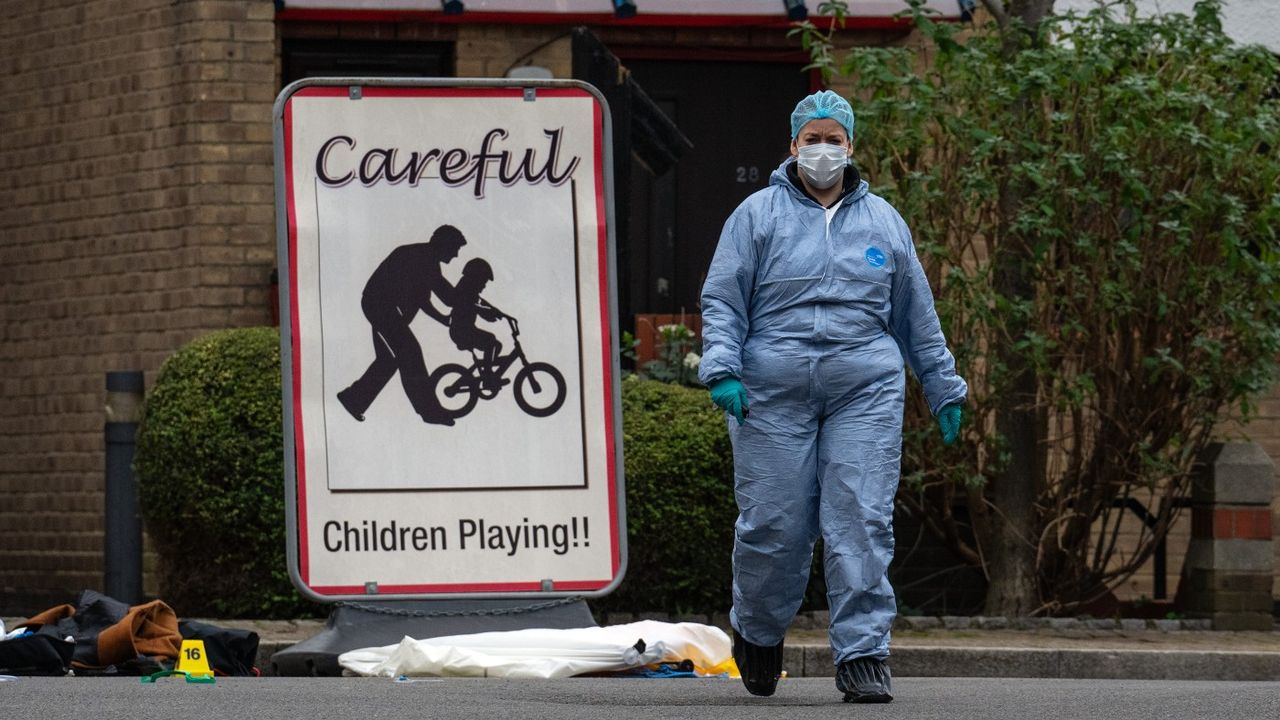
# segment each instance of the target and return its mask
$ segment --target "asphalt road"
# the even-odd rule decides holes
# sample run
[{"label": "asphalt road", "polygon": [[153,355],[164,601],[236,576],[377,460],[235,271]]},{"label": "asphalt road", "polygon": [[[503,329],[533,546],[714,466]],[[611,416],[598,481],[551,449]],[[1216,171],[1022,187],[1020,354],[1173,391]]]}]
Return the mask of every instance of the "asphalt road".
[{"label": "asphalt road", "polygon": [[1106,720],[1193,718],[1267,719],[1280,718],[1280,682],[1221,682],[904,678],[895,682],[896,701],[888,705],[855,706],[842,704],[830,678],[785,678],[772,698],[753,698],[733,679],[608,679],[580,678],[556,681],[513,681],[494,679],[419,679],[407,682],[368,678],[221,678],[213,685],[195,685],[173,677],[148,686],[133,678],[71,678],[26,678],[0,683],[0,719],[77,720],[160,720],[244,718],[294,718],[310,720],[426,718],[539,720],[543,718],[601,720],[688,718],[714,720],[753,718],[764,720],[869,717],[926,720],[1102,718]]}]

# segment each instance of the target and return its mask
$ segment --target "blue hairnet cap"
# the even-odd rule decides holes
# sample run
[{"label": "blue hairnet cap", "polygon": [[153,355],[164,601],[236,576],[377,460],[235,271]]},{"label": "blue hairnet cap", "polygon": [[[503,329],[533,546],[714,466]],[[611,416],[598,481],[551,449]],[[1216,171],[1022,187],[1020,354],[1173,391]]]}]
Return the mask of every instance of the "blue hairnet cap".
[{"label": "blue hairnet cap", "polygon": [[834,119],[844,127],[850,140],[852,140],[855,120],[851,105],[842,97],[829,89],[812,94],[800,101],[791,115],[791,137],[795,139],[802,127],[812,120],[826,118]]}]

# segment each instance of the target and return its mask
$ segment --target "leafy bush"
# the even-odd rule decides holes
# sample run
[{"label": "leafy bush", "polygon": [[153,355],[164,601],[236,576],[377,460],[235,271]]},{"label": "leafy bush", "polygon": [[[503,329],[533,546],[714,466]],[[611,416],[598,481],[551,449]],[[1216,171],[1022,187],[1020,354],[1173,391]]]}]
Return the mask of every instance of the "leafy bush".
[{"label": "leafy bush", "polygon": [[137,444],[136,459],[143,518],[160,560],[160,596],[181,613],[227,617],[289,617],[315,613],[319,606],[302,599],[289,581],[285,560],[285,539],[279,334],[273,327],[220,331],[188,343],[165,362],[146,402]]},{"label": "leafy bush", "polygon": [[681,613],[709,613],[727,609],[731,602],[731,552],[737,511],[733,493],[733,466],[730,444],[722,413],[709,402],[705,391],[629,376],[622,382],[622,393],[629,560],[626,577],[618,591],[592,604],[597,608],[625,611],[657,611]]},{"label": "leafy bush", "polygon": [[[894,203],[914,231],[961,374],[971,383],[964,443],[940,448],[918,391],[908,401],[900,503],[992,582],[986,610],[991,614],[1069,612],[1107,593],[1145,563],[1178,514],[1175,499],[1188,493],[1192,465],[1228,408],[1245,410],[1271,384],[1280,342],[1280,154],[1280,104],[1276,100],[1277,59],[1262,47],[1236,45],[1221,31],[1220,1],[1200,0],[1191,14],[1138,18],[1131,2],[1102,5],[1087,14],[1048,19],[1034,27],[988,25],[971,31],[930,21],[920,0],[910,0],[923,48],[855,48],[839,61],[829,32],[807,25],[798,30],[822,72],[849,76],[858,119],[855,157],[876,191]],[[1154,527],[1139,523],[1136,539],[1117,543],[1125,499],[1137,499],[1153,513]],[[963,502],[972,513],[966,522],[951,510]]]}]

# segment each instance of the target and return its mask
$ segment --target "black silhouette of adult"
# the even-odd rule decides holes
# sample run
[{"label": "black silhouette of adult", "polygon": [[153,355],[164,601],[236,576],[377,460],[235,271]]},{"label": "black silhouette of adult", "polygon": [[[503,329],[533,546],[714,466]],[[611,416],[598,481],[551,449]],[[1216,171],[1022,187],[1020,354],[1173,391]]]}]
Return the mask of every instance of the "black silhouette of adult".
[{"label": "black silhouette of adult", "polygon": [[430,391],[427,371],[420,344],[408,326],[419,310],[446,326],[450,317],[436,308],[430,300],[433,293],[447,305],[452,305],[453,287],[443,275],[442,266],[457,257],[466,240],[458,229],[450,225],[442,225],[434,231],[428,242],[403,245],[394,249],[372,273],[363,291],[361,308],[371,326],[375,357],[363,376],[337,394],[338,400],[355,419],[363,421],[365,412],[394,374],[399,372],[404,390],[414,409],[425,422],[452,426],[455,422]]}]

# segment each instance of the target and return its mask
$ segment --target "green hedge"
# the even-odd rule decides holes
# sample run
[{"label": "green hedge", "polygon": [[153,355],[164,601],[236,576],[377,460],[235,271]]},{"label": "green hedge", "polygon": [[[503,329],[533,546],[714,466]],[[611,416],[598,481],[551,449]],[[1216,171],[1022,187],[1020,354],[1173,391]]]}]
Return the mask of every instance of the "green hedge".
[{"label": "green hedge", "polygon": [[[143,516],[160,561],[160,596],[183,614],[268,618],[315,614],[323,608],[301,598],[288,580],[285,559],[279,336],[274,328],[248,328],[217,332],[184,346],[165,363],[147,399],[136,456]],[[629,377],[622,383],[629,561],[626,578],[616,592],[591,604],[598,609],[634,612],[706,613],[726,610],[731,603],[731,550],[736,509],[732,486],[732,455],[722,414],[711,405],[705,391]]]},{"label": "green hedge", "polygon": [[147,398],[137,444],[136,459],[143,519],[160,561],[160,596],[181,614],[229,617],[289,617],[315,614],[319,606],[301,598],[287,578],[285,546],[279,333],[273,328],[250,328],[217,332],[191,342],[167,360]]},{"label": "green hedge", "polygon": [[616,592],[591,604],[599,609],[623,611],[659,611],[681,613],[707,613],[727,610],[731,603],[731,554],[736,508],[733,492],[732,454],[723,414],[710,403],[705,389],[695,389],[627,376],[622,393],[629,560],[626,577]]}]

